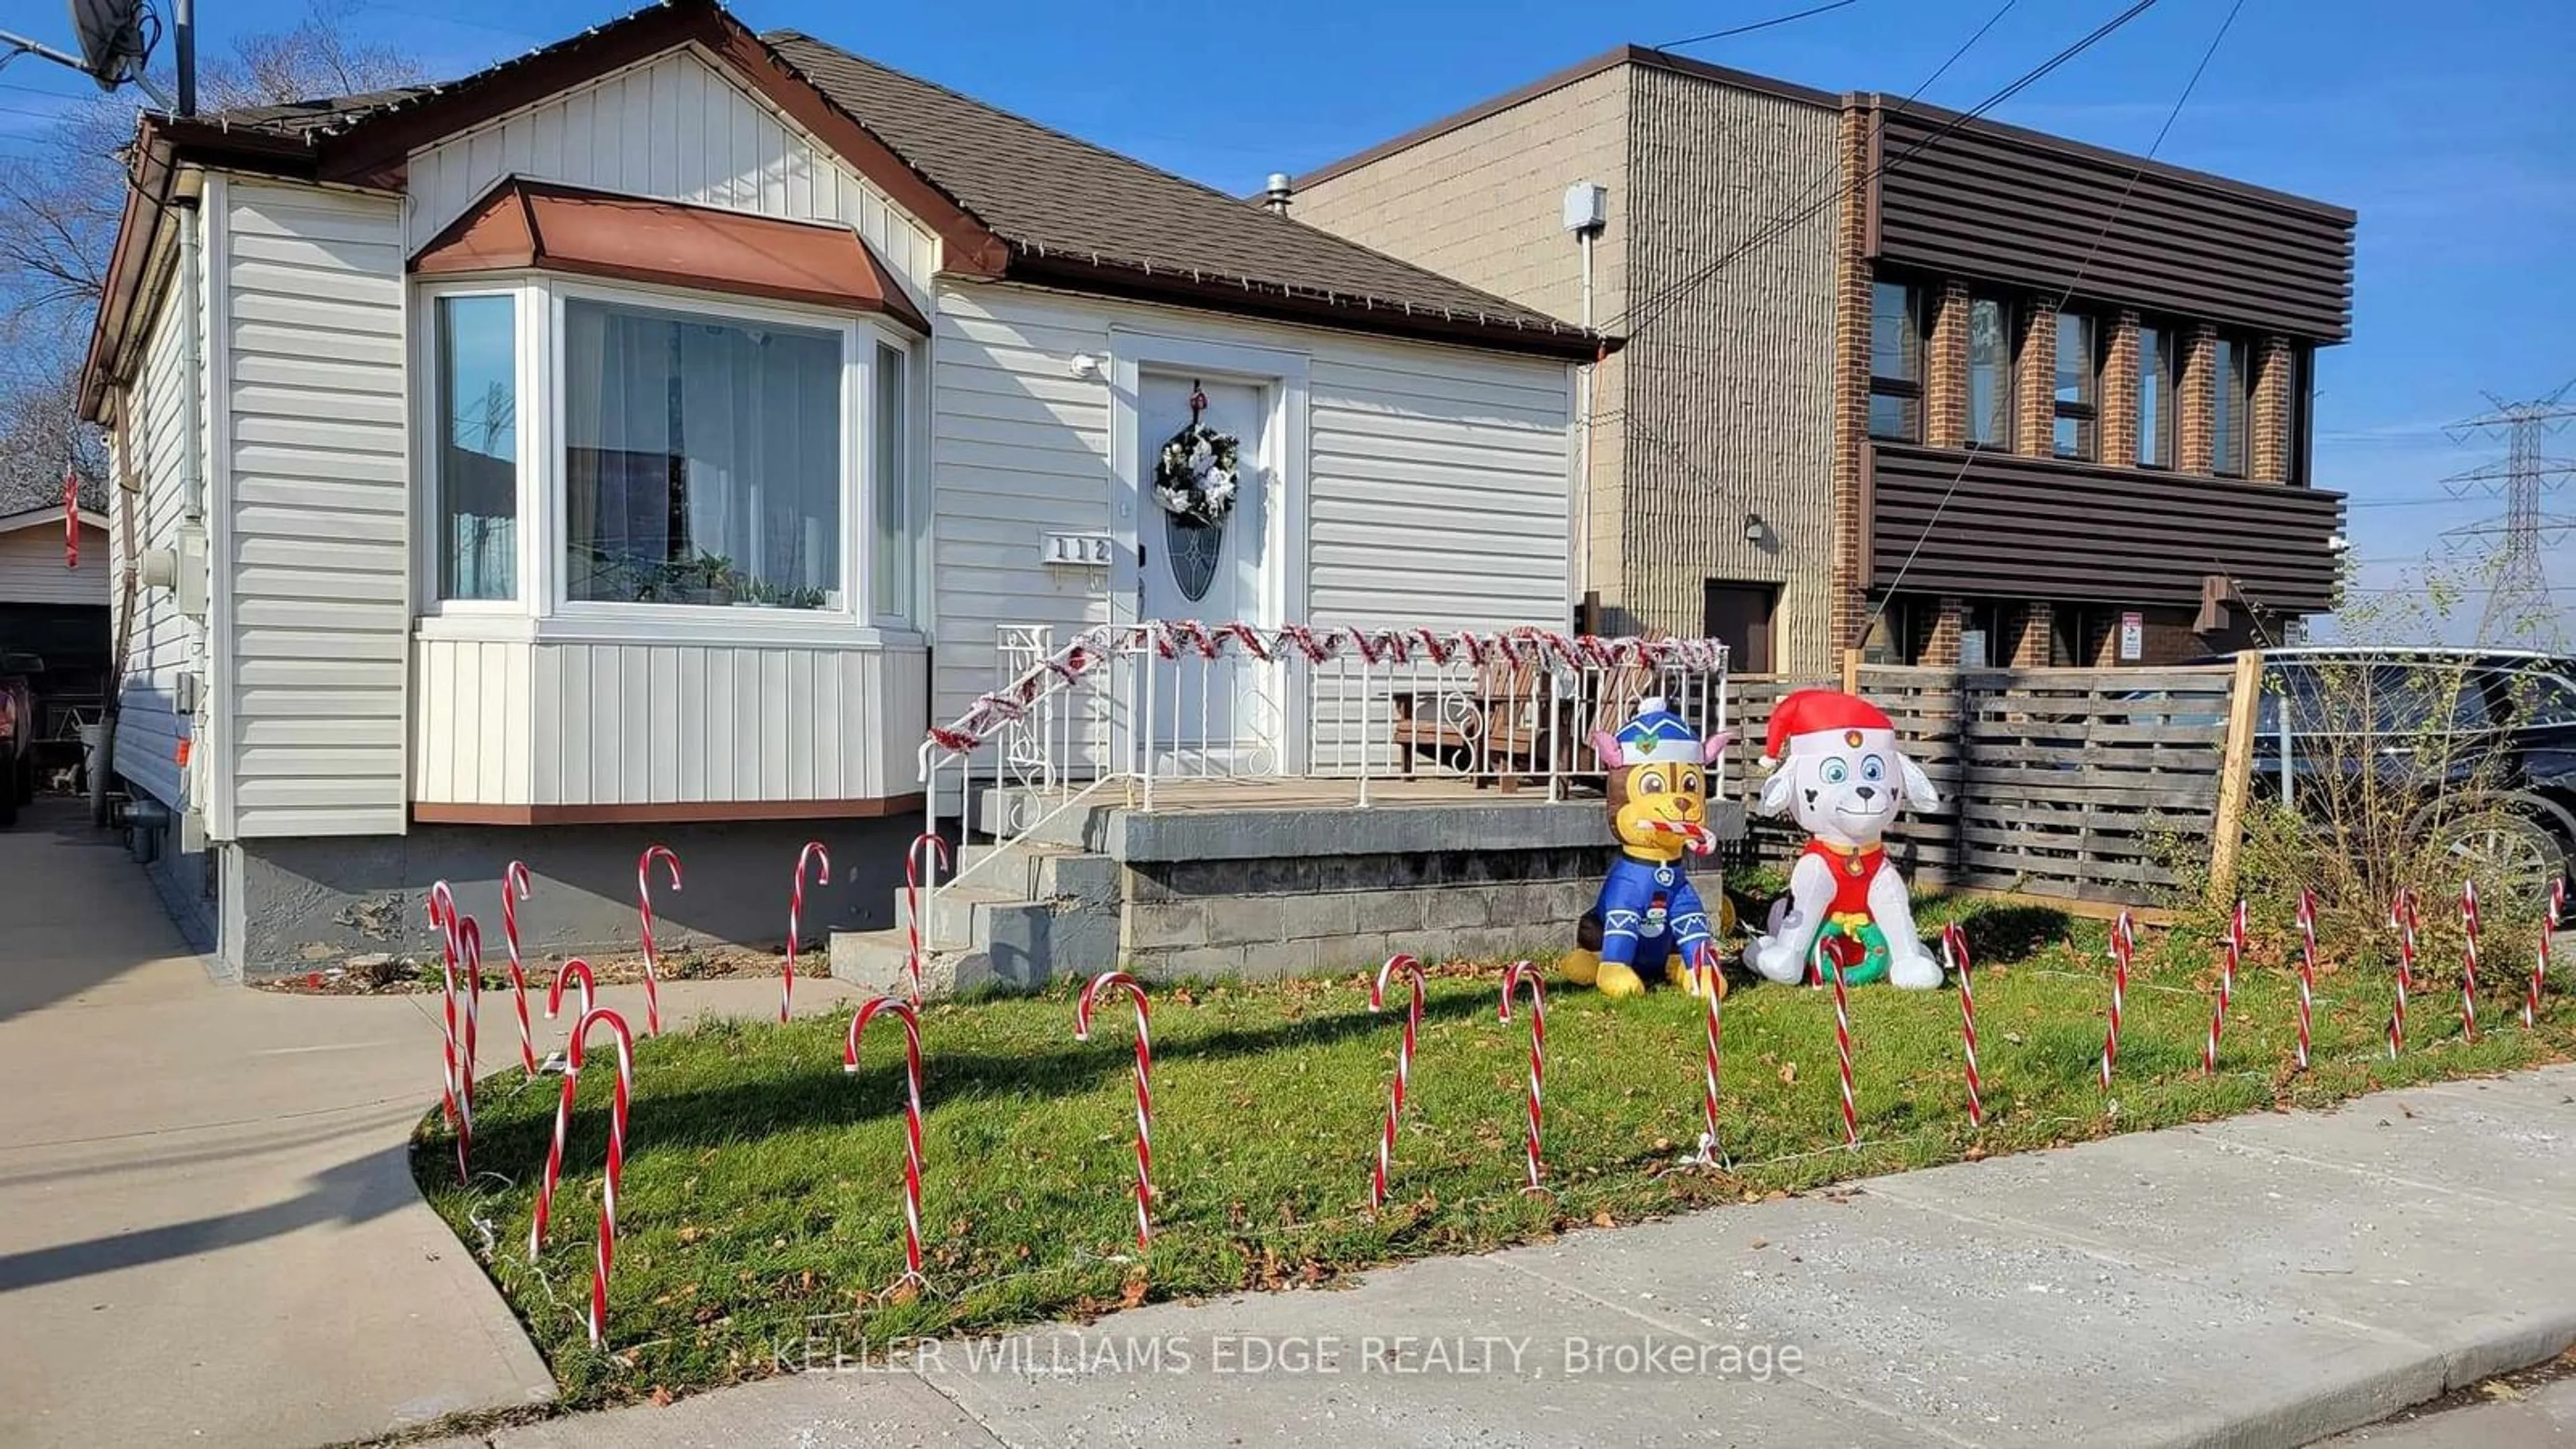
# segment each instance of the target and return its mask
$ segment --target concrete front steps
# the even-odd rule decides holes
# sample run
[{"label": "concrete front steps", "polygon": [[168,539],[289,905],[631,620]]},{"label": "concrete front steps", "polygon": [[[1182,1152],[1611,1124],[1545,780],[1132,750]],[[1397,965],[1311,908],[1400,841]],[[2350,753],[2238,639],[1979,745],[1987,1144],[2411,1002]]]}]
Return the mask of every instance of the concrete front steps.
[{"label": "concrete front steps", "polygon": [[[1055,844],[1030,842],[1009,846],[969,845],[959,860],[958,884],[925,896],[921,929],[924,996],[943,997],[984,989],[1037,990],[1056,977],[1092,975],[1116,965],[1120,948],[1120,866],[1112,857]],[[891,930],[834,933],[829,944],[833,977],[868,990],[899,991],[905,986],[908,932],[899,925]],[[899,894],[895,919],[903,920],[905,908]]]}]

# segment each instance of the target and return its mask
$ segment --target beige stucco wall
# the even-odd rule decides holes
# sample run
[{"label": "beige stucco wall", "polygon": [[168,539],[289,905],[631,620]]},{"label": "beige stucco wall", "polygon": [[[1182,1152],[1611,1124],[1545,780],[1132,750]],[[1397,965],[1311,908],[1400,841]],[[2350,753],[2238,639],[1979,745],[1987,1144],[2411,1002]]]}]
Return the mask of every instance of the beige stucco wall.
[{"label": "beige stucco wall", "polygon": [[[1608,627],[1697,635],[1702,629],[1707,579],[1781,583],[1777,644],[1784,670],[1824,668],[1832,523],[1829,481],[1836,208],[1828,205],[1710,273],[1711,266],[1788,216],[1834,193],[1836,113],[1827,107],[1641,65],[1619,65],[1301,189],[1294,203],[1297,217],[1568,320],[1580,320],[1580,255],[1560,220],[1564,187],[1585,178],[1609,187],[1608,228],[1596,244],[1594,322],[1631,340],[1594,378],[1588,582],[1608,607]],[[1632,316],[1631,306],[1669,295],[1678,302],[1660,315]],[[1746,512],[1768,524],[1762,545],[1744,540]]]}]

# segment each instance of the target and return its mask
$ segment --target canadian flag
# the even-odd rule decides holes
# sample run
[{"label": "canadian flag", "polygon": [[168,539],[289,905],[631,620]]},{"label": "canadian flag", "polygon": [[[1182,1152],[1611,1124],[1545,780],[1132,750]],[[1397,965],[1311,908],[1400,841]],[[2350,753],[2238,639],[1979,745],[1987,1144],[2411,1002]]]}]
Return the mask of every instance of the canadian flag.
[{"label": "canadian flag", "polygon": [[65,534],[66,570],[77,570],[79,555],[79,535],[78,476],[76,468],[67,465],[64,482]]}]

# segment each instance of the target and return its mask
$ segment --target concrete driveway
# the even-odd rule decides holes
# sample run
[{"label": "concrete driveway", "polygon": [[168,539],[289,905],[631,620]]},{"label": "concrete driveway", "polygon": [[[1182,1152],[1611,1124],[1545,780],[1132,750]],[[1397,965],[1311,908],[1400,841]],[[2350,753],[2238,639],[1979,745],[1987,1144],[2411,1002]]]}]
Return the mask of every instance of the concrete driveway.
[{"label": "concrete driveway", "polygon": [[295,999],[215,983],[169,924],[141,871],[75,807],[46,804],[0,838],[0,1445],[151,1444],[300,1445],[362,1437],[459,1409],[521,1403],[554,1393],[547,1370],[483,1274],[416,1194],[407,1167],[405,1137],[436,1090],[437,1027],[422,998]]}]

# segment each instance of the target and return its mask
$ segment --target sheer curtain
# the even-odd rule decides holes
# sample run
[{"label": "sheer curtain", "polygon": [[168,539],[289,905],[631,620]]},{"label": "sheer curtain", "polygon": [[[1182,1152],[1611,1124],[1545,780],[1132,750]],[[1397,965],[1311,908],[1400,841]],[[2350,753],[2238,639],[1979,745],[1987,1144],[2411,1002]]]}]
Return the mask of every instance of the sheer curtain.
[{"label": "sheer curtain", "polygon": [[825,607],[840,602],[841,341],[832,333],[573,300],[565,313],[567,545],[568,597],[578,600]]}]

